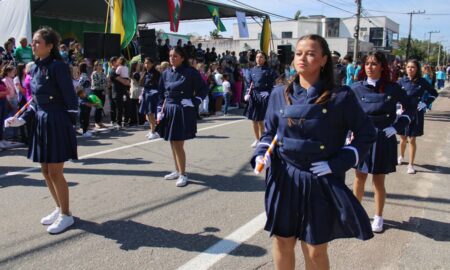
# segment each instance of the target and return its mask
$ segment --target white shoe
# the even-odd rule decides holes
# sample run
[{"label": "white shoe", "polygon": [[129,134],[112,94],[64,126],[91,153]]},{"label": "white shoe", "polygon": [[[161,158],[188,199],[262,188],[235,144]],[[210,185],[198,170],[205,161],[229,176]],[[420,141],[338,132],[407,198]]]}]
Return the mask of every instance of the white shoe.
[{"label": "white shoe", "polygon": [[148,137],[149,140],[152,140],[160,138],[159,134],[157,133],[151,133]]},{"label": "white shoe", "polygon": [[72,225],[74,224],[74,220],[73,216],[63,215],[65,214],[59,214],[58,217],[54,223],[47,228],[47,232],[51,234],[57,234],[62,232]]},{"label": "white shoe", "polygon": [[183,187],[187,185],[188,183],[188,179],[187,175],[180,175],[176,183],[176,186],[179,187]]},{"label": "white shoe", "polygon": [[408,165],[407,169],[407,173],[410,174],[415,174],[416,172],[416,171],[413,166],[414,165]]},{"label": "white shoe", "polygon": [[145,136],[147,139],[151,136],[152,132],[150,130]]},{"label": "white shoe", "polygon": [[398,165],[402,165],[403,161],[403,157],[402,156],[398,156],[397,163],[398,161]]},{"label": "white shoe", "polygon": [[173,172],[164,176],[164,179],[167,180],[171,180],[178,179],[180,176],[178,172],[176,171]]},{"label": "white shoe", "polygon": [[42,218],[41,221],[40,221],[42,225],[50,225],[54,223],[58,217],[60,213],[60,209],[59,207],[55,207],[57,208],[50,214]]},{"label": "white shoe", "polygon": [[93,136],[92,132],[88,131],[87,131],[81,135],[81,137],[86,138],[92,137]]},{"label": "white shoe", "polygon": [[255,140],[251,145],[252,148],[254,148],[258,145],[259,141],[260,140]]},{"label": "white shoe", "polygon": [[373,221],[371,225],[372,229],[373,232],[378,233],[382,232],[383,230],[383,217],[375,215]]}]

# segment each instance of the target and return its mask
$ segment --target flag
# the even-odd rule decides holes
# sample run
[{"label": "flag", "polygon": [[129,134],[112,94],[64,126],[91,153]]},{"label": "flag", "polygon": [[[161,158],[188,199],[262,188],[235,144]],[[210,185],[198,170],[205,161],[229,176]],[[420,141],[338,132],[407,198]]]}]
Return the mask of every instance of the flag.
[{"label": "flag", "polygon": [[271,22],[269,17],[266,17],[263,22],[263,24],[260,42],[260,49],[268,55],[269,54],[269,50],[271,37]]},{"label": "flag", "polygon": [[249,33],[248,28],[246,21],[246,17],[245,12],[236,11],[236,15],[238,22],[239,35],[241,38],[244,37],[248,38],[249,37]]},{"label": "flag", "polygon": [[168,2],[169,11],[170,25],[170,31],[174,32],[178,32],[178,28],[181,15],[181,10],[183,2],[183,0],[167,0]]},{"label": "flag", "polygon": [[207,7],[212,16],[213,21],[217,28],[220,32],[225,32],[226,30],[226,29],[222,22],[220,18],[219,12],[219,8],[217,6],[209,5]]},{"label": "flag", "polygon": [[111,24],[111,33],[117,33],[121,35],[121,47],[124,48],[130,43],[134,36],[136,32],[137,26],[137,14],[135,6],[134,0],[114,0],[113,4],[113,8]]}]

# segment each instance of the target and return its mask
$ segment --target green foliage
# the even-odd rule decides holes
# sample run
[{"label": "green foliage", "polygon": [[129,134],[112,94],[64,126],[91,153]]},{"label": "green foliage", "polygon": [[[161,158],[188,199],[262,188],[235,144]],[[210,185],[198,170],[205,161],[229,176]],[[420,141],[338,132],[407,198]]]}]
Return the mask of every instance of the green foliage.
[{"label": "green foliage", "polygon": [[[435,42],[430,42],[430,55],[428,55],[428,40],[423,40],[411,39],[411,47],[409,55],[409,58],[414,58],[420,61],[428,62],[434,65],[437,64],[438,58],[439,47],[439,43]],[[407,38],[402,38],[399,42],[398,49],[394,49],[393,54],[399,56],[403,59],[406,57]],[[441,65],[445,57],[445,53],[443,47],[441,47],[441,52],[440,59]]]},{"label": "green foliage", "polygon": [[210,38],[213,39],[217,39],[222,38],[222,35],[219,34],[219,30],[217,29],[212,30],[214,31],[210,31]]}]

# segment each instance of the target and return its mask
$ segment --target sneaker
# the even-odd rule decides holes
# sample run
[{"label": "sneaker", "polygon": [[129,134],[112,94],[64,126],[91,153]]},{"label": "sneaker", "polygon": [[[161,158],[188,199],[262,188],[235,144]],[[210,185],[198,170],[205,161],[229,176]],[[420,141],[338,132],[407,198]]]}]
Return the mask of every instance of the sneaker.
[{"label": "sneaker", "polygon": [[88,131],[87,131],[81,135],[81,137],[86,138],[92,137],[93,136],[92,132]]},{"label": "sneaker", "polygon": [[416,172],[416,171],[413,166],[414,165],[408,165],[407,172],[409,174],[415,174]]},{"label": "sneaker", "polygon": [[74,220],[73,216],[66,215],[62,214],[59,214],[58,217],[54,223],[47,228],[47,232],[51,234],[57,234],[62,232],[72,225],[74,224]]},{"label": "sneaker", "polygon": [[403,157],[401,156],[399,156],[397,160],[398,164],[398,165],[402,165],[403,161]]},{"label": "sneaker", "polygon": [[375,215],[373,221],[371,225],[372,229],[373,232],[378,233],[382,232],[383,230],[383,218],[380,216]]},{"label": "sneaker", "polygon": [[52,213],[42,218],[41,221],[40,221],[42,225],[50,225],[54,223],[57,219],[60,213],[60,209],[58,206]]},{"label": "sneaker", "polygon": [[164,176],[164,179],[167,180],[174,180],[179,178],[180,176],[178,172],[176,171],[173,172]]},{"label": "sneaker", "polygon": [[255,140],[251,145],[252,148],[254,148],[258,145],[259,141],[260,140]]},{"label": "sneaker", "polygon": [[2,141],[0,141],[0,149],[2,149],[7,148],[6,144]]},{"label": "sneaker", "polygon": [[148,135],[148,139],[151,140],[157,139],[160,138],[159,134],[157,133],[151,133],[149,137]]},{"label": "sneaker", "polygon": [[178,179],[177,178],[176,186],[179,187],[183,187],[187,185],[188,183],[188,179],[187,175],[180,175]]}]

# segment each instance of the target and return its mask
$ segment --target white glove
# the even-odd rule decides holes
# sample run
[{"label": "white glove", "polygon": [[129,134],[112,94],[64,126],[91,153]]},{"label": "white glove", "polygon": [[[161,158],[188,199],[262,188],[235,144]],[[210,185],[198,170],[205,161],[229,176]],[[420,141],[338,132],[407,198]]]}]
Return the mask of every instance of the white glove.
[{"label": "white glove", "polygon": [[[266,169],[270,167],[271,163],[271,160],[270,155],[266,155],[266,159],[264,161],[263,155],[262,157],[261,155],[256,157],[255,162],[256,166],[255,167],[254,172],[257,176],[260,172],[267,170]],[[262,164],[263,165],[263,169],[260,171],[257,170],[258,164]]]},{"label": "white glove", "polygon": [[157,112],[157,122],[160,122],[164,117],[164,113],[163,112],[159,112],[158,114]]},{"label": "white glove", "polygon": [[418,110],[419,111],[420,111],[426,108],[427,107],[426,103],[425,103],[421,101],[420,101],[417,108]]},{"label": "white glove", "polygon": [[182,99],[181,101],[181,105],[184,107],[194,107],[193,103],[191,99]]},{"label": "white glove", "polygon": [[310,169],[311,172],[316,175],[319,176],[327,175],[332,173],[331,169],[329,166],[328,161],[321,161],[313,163],[312,162],[312,166]]},{"label": "white glove", "polygon": [[400,109],[396,110],[396,115],[400,115],[404,112],[403,111],[400,107]]},{"label": "white glove", "polygon": [[250,99],[250,96],[251,95],[247,94],[244,96],[244,99],[247,103]]},{"label": "white glove", "polygon": [[261,92],[260,93],[261,97],[265,98],[269,96],[269,92],[265,91]]},{"label": "white glove", "polygon": [[384,129],[383,128],[383,132],[384,132],[386,137],[389,138],[397,133],[396,129],[392,127],[388,127]]},{"label": "white glove", "polygon": [[19,127],[25,124],[27,122],[24,119],[20,118],[8,117],[4,122],[4,126],[7,127]]}]

